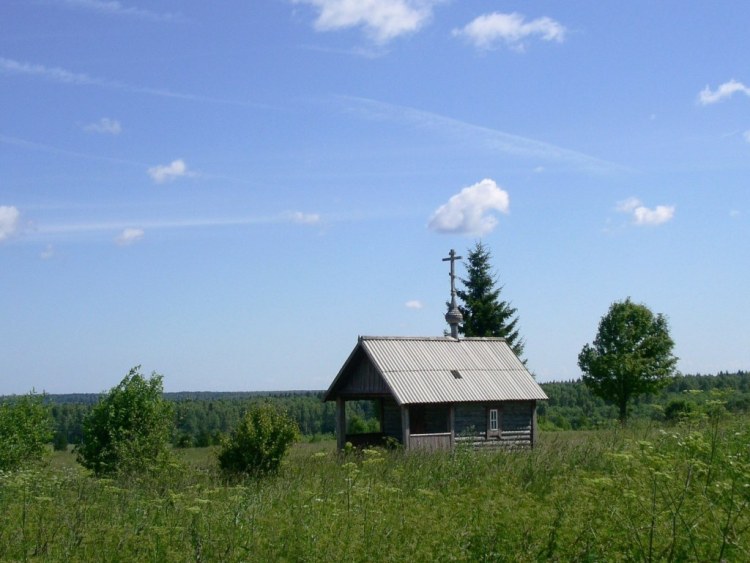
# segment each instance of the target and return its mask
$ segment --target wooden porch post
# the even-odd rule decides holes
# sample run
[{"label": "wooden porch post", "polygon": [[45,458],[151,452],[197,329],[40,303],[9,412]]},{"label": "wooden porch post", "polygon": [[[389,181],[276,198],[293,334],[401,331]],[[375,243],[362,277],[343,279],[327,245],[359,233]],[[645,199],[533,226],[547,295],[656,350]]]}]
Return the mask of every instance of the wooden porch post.
[{"label": "wooden porch post", "polygon": [[449,409],[449,415],[450,439],[450,446],[451,450],[454,449],[455,443],[455,404],[451,403]]},{"label": "wooden porch post", "polygon": [[336,399],[336,424],[337,448],[340,450],[344,449],[346,434],[346,424],[345,401],[340,395]]},{"label": "wooden porch post", "polygon": [[402,405],[401,410],[402,428],[402,432],[403,436],[402,441],[404,449],[408,450],[409,448],[410,427],[409,414],[409,409],[408,405]]},{"label": "wooden porch post", "polygon": [[382,397],[378,399],[378,415],[379,419],[380,433],[385,436],[384,430],[384,400]]},{"label": "wooden porch post", "polygon": [[536,401],[532,401],[532,409],[531,432],[531,447],[534,448],[536,444],[537,440],[537,435],[538,431],[537,426],[537,416]]}]

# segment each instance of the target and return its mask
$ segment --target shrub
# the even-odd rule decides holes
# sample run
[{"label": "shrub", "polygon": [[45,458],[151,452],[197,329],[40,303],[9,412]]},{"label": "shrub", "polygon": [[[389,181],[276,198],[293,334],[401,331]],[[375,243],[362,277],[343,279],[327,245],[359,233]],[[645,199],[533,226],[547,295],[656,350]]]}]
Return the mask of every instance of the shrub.
[{"label": "shrub", "polygon": [[141,366],[137,366],[93,408],[83,422],[83,441],[76,449],[78,462],[98,475],[119,472],[130,473],[156,469],[170,459],[170,439],[173,428],[173,406],[162,397],[162,375],[153,374],[148,380],[138,372]]},{"label": "shrub", "polygon": [[696,411],[696,405],[692,402],[681,399],[673,399],[668,404],[664,410],[664,415],[667,420],[672,421],[685,417]]},{"label": "shrub", "polygon": [[292,443],[299,439],[299,431],[296,422],[285,413],[268,404],[253,406],[244,416],[229,437],[222,440],[218,459],[221,469],[227,473],[259,476],[277,472],[282,460]]},{"label": "shrub", "polygon": [[46,445],[52,438],[52,418],[49,408],[43,404],[41,397],[32,392],[27,395],[18,398],[8,399],[0,403],[0,470],[11,470],[19,468],[28,463],[39,460],[45,455]]}]

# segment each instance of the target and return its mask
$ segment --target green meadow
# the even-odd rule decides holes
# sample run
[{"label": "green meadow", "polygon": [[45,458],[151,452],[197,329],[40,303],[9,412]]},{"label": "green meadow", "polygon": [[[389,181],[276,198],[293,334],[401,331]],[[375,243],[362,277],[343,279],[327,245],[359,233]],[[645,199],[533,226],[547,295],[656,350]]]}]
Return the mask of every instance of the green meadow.
[{"label": "green meadow", "polygon": [[37,468],[0,474],[0,561],[15,561],[663,561],[750,561],[750,418],[717,413],[692,417],[675,424],[645,423],[588,431],[542,432],[536,449],[488,453],[469,450],[430,454],[374,449],[336,453],[333,441],[296,444],[276,477],[227,481],[218,470],[213,448],[178,449],[175,462],[157,474],[107,479],[93,477],[79,466],[70,451],[56,452]]}]

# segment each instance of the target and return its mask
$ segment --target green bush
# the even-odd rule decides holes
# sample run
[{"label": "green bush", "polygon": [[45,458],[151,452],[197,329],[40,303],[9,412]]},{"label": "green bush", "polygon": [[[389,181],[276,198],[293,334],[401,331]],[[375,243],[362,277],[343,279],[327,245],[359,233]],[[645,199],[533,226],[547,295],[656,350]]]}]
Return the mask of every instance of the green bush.
[{"label": "green bush", "polygon": [[170,460],[170,445],[173,426],[173,406],[162,398],[162,376],[153,373],[149,380],[139,373],[140,366],[137,366],[92,409],[83,422],[83,441],[76,449],[78,462],[98,475],[118,472],[133,473],[156,469]]},{"label": "green bush", "polygon": [[285,413],[268,404],[253,406],[244,416],[229,437],[222,440],[218,459],[221,469],[227,473],[259,476],[277,472],[282,460],[289,448],[299,437],[299,431],[296,423]]},{"label": "green bush", "polygon": [[46,445],[52,438],[52,418],[49,408],[43,404],[42,398],[32,392],[27,395],[18,398],[8,399],[0,403],[0,470],[11,470],[19,468],[30,462],[37,461],[45,455]]},{"label": "green bush", "polygon": [[667,405],[664,411],[664,416],[666,420],[673,421],[685,417],[689,415],[697,410],[695,403],[681,399],[672,399]]}]

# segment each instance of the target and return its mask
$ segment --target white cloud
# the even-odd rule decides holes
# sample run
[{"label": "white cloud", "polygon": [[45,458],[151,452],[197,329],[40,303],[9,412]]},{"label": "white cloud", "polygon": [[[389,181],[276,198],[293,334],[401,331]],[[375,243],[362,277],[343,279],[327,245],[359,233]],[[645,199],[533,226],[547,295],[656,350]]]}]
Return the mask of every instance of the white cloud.
[{"label": "white cloud", "polygon": [[442,0],[292,0],[296,3],[311,5],[319,11],[314,25],[318,31],[328,31],[362,26],[371,38],[380,43],[384,43],[401,35],[416,32],[431,19],[433,6]]},{"label": "white cloud", "polygon": [[652,209],[645,207],[639,199],[631,197],[618,203],[616,209],[620,212],[632,215],[634,224],[640,226],[653,226],[660,225],[669,221],[674,217],[676,206],[659,205]]},{"label": "white cloud", "polygon": [[311,225],[319,223],[321,219],[319,214],[313,213],[305,213],[298,211],[294,212],[290,212],[286,214],[287,219],[291,222],[299,224]]},{"label": "white cloud", "polygon": [[418,300],[410,300],[405,303],[405,307],[411,309],[422,309],[424,306],[422,302]]},{"label": "white cloud", "polygon": [[565,40],[566,28],[556,21],[548,17],[541,17],[527,22],[522,14],[514,13],[503,13],[496,12],[488,14],[481,15],[462,28],[453,30],[453,35],[464,37],[479,49],[487,50],[496,48],[501,42],[515,50],[522,51],[525,46],[524,41],[533,37],[537,37],[545,41],[555,41],[559,43]]},{"label": "white cloud", "polygon": [[634,197],[630,197],[625,200],[618,202],[616,207],[618,211],[625,213],[630,213],[634,211],[638,207],[642,205],[640,200]]},{"label": "white cloud", "polygon": [[712,91],[708,85],[699,93],[699,103],[702,105],[709,105],[723,100],[732,96],[734,93],[739,92],[743,93],[748,96],[750,96],[750,88],[741,83],[733,79],[720,85],[716,90]]},{"label": "white cloud", "polygon": [[636,208],[633,213],[636,225],[659,225],[668,222],[673,218],[675,211],[675,207],[659,205],[652,209],[641,206]]},{"label": "white cloud", "polygon": [[19,221],[20,213],[16,207],[12,206],[0,206],[0,243],[12,236],[17,230]]},{"label": "white cloud", "polygon": [[464,188],[457,194],[451,197],[448,202],[437,209],[430,220],[428,226],[431,230],[441,233],[453,233],[468,234],[480,236],[490,233],[497,224],[497,219],[491,212],[497,211],[507,214],[509,210],[509,194],[490,179],[485,179],[475,184]]},{"label": "white cloud", "polygon": [[749,144],[750,142],[750,130],[748,130],[743,133],[743,137]]},{"label": "white cloud", "polygon": [[116,244],[121,246],[125,246],[130,245],[142,239],[145,233],[142,229],[134,228],[125,228],[115,239]]},{"label": "white cloud", "polygon": [[188,171],[187,166],[182,159],[177,159],[166,165],[159,165],[149,168],[147,172],[156,183],[163,183],[174,180],[177,178],[187,176],[193,176],[192,172]]},{"label": "white cloud", "polygon": [[84,126],[84,130],[90,132],[117,135],[122,131],[120,121],[104,117],[93,123]]},{"label": "white cloud", "polygon": [[165,13],[162,14],[139,8],[130,6],[126,6],[115,0],[61,0],[61,4],[74,8],[78,8],[110,15],[119,16],[124,16],[147,20],[158,21],[180,21],[183,19],[180,15]]}]

